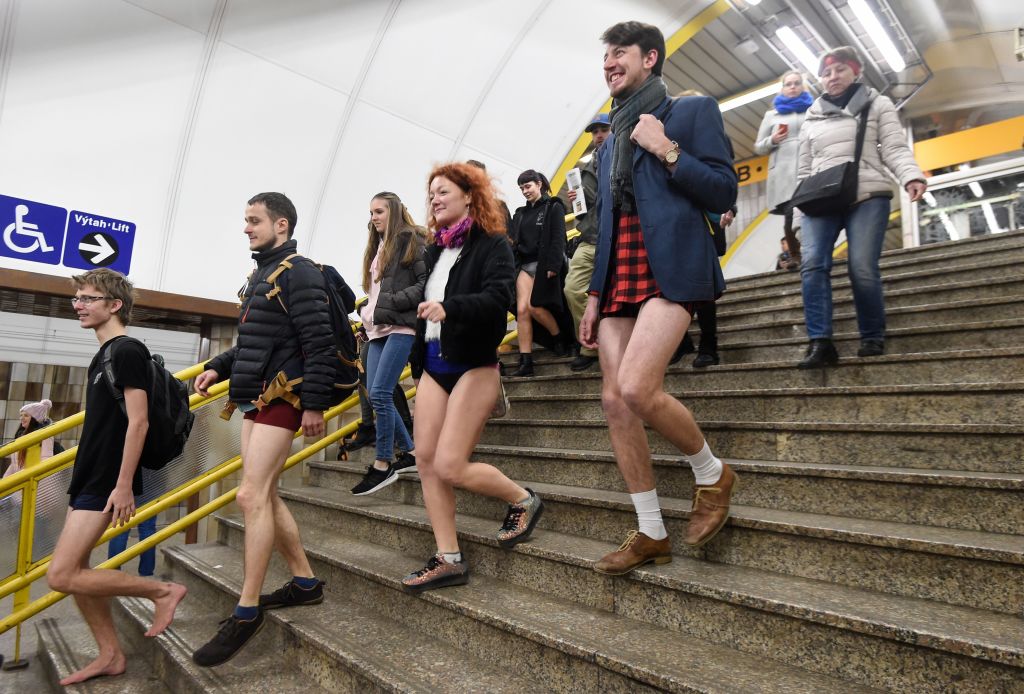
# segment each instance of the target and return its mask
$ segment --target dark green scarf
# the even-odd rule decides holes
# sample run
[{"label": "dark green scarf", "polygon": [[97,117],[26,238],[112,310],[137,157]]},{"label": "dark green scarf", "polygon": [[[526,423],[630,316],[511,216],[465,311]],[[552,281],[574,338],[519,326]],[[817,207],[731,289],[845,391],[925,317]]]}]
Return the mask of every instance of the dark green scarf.
[{"label": "dark green scarf", "polygon": [[667,87],[660,76],[652,74],[636,92],[621,100],[614,100],[610,113],[611,127],[615,137],[611,163],[611,188],[613,209],[621,209],[624,198],[634,200],[632,175],[633,147],[630,136],[637,124],[640,115],[651,112],[667,97]]}]

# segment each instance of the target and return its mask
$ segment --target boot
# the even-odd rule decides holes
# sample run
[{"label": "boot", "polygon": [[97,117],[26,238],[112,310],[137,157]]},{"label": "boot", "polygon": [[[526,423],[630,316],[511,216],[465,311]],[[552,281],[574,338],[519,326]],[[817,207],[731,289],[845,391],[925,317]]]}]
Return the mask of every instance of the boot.
[{"label": "boot", "polygon": [[512,377],[530,377],[534,375],[534,371],[532,354],[520,354],[519,365],[516,371],[511,374]]},{"label": "boot", "polygon": [[839,356],[831,339],[827,338],[812,340],[807,350],[805,358],[798,364],[798,368],[803,370],[822,368],[826,366],[835,366],[839,360]]}]

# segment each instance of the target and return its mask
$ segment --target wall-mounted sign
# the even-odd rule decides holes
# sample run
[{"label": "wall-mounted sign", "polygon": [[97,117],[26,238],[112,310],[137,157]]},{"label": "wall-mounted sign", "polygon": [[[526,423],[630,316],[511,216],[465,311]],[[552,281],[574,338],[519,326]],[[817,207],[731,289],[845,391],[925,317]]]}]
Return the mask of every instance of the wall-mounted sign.
[{"label": "wall-mounted sign", "polygon": [[72,210],[69,214],[63,261],[64,266],[89,270],[98,267],[108,267],[124,274],[128,274],[135,232],[135,224],[80,211]]},{"label": "wall-mounted sign", "polygon": [[0,256],[51,265],[63,265],[70,268],[89,270],[100,267],[107,267],[127,275],[129,271],[136,227],[133,223],[75,210],[69,212],[64,208],[28,200],[0,195]]}]

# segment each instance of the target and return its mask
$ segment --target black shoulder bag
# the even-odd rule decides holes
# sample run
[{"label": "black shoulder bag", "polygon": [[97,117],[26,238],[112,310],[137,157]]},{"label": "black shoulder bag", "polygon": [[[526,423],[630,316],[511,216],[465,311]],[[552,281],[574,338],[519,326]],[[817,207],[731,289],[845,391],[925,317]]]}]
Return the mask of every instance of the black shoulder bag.
[{"label": "black shoulder bag", "polygon": [[798,208],[805,214],[813,216],[823,216],[842,212],[855,202],[857,194],[859,165],[863,148],[869,109],[871,105],[870,100],[858,114],[859,119],[854,159],[811,175],[800,182],[788,204],[789,209]]}]

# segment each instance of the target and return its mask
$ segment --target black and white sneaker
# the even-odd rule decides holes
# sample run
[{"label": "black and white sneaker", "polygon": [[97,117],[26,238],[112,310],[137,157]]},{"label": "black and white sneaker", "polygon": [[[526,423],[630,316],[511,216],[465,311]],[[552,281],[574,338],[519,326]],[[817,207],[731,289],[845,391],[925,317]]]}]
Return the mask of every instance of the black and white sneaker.
[{"label": "black and white sneaker", "polygon": [[219,630],[212,640],[194,652],[193,661],[198,665],[205,667],[211,667],[223,664],[235,656],[242,647],[264,627],[264,612],[261,608],[253,620],[241,620],[233,615],[219,623]]},{"label": "black and white sneaker", "polygon": [[407,452],[401,452],[392,466],[396,470],[396,474],[407,474],[417,472],[415,456]]},{"label": "black and white sneaker", "polygon": [[386,470],[380,470],[376,468],[372,464],[367,467],[367,471],[361,481],[351,489],[351,493],[355,495],[366,495],[374,493],[391,484],[397,480],[397,473],[393,465],[389,465]]},{"label": "black and white sneaker", "polygon": [[280,588],[268,594],[261,594],[259,600],[259,606],[264,609],[275,609],[283,607],[314,605],[323,603],[323,587],[325,583],[319,580],[313,588],[305,589],[290,580]]}]

